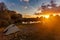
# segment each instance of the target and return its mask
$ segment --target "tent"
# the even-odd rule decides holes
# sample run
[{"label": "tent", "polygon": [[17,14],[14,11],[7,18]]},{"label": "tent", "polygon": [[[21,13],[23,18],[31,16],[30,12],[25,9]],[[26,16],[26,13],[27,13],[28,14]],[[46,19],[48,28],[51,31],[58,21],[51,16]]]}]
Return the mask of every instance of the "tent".
[{"label": "tent", "polygon": [[4,34],[7,35],[20,31],[20,29],[14,24],[9,25],[4,31]]}]

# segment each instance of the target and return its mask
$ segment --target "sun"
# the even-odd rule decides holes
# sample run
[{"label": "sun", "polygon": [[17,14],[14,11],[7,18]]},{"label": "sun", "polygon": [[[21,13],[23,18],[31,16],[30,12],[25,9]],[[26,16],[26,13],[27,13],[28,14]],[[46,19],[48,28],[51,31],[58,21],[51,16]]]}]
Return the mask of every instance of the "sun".
[{"label": "sun", "polygon": [[49,18],[49,15],[46,15],[43,17],[48,18]]},{"label": "sun", "polygon": [[56,14],[53,14],[53,16],[56,16]]}]

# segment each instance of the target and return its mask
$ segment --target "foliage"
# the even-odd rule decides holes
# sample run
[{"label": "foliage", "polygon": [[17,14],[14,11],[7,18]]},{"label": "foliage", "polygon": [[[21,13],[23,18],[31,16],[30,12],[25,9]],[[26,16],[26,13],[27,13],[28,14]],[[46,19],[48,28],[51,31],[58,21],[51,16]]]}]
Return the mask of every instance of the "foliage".
[{"label": "foliage", "polygon": [[[9,24],[15,23],[16,21],[20,20],[20,18],[22,18],[22,15],[21,14],[17,14],[15,11],[11,11],[11,10],[9,10],[6,8],[6,5],[4,3],[2,5],[4,7],[0,8],[1,10],[0,10],[0,27],[3,27],[4,26],[7,27]],[[4,8],[5,8],[5,11]],[[1,4],[1,3],[0,3]],[[18,22],[17,23],[18,23]]]}]

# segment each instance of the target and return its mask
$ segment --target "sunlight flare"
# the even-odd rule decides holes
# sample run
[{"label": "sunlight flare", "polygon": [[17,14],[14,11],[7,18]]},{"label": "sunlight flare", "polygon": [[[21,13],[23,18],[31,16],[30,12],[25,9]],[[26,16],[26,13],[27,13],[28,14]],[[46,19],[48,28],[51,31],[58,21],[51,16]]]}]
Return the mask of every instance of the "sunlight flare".
[{"label": "sunlight flare", "polygon": [[53,14],[53,16],[56,16],[56,14]]},{"label": "sunlight flare", "polygon": [[46,15],[43,17],[48,18],[49,18],[49,15]]}]

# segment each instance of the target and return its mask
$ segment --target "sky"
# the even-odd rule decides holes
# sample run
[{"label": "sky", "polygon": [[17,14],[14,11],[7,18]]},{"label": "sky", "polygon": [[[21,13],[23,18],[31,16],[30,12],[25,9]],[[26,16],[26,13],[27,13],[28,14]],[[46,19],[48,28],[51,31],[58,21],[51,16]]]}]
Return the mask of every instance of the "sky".
[{"label": "sky", "polygon": [[[0,0],[0,2],[4,2],[9,10],[13,10],[22,14],[34,14],[37,10],[42,4],[43,3],[49,4],[48,3],[52,0]],[[60,5],[60,0],[55,0],[58,5]]]}]

